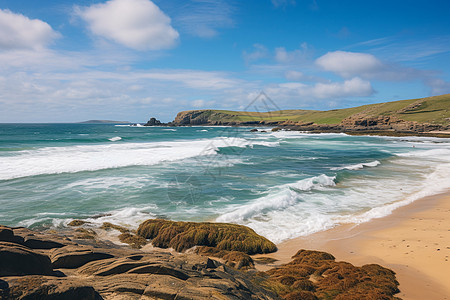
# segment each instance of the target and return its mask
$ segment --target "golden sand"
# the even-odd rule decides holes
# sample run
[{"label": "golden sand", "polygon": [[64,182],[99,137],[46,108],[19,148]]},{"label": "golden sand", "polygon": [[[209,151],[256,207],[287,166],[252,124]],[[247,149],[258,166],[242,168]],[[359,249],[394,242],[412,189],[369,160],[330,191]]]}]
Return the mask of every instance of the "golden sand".
[{"label": "golden sand", "polygon": [[[358,225],[343,225],[327,231],[314,234],[307,237],[293,239],[277,245],[280,251],[269,255],[260,255],[267,257],[269,256],[279,260],[276,264],[289,262],[291,257],[300,249],[308,249],[328,252],[334,255],[338,261],[347,261],[358,266],[371,263],[376,263],[394,270],[397,274],[401,292],[397,296],[402,298],[416,300],[450,299],[450,193],[424,198],[404,207],[399,208],[389,216]],[[258,268],[262,270],[272,267],[274,265],[264,266],[259,264]]]}]

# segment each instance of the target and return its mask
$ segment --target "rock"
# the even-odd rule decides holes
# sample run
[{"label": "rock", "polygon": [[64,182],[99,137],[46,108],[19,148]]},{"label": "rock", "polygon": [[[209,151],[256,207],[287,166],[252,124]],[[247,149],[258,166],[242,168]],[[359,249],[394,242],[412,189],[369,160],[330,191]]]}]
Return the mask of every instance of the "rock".
[{"label": "rock", "polygon": [[53,274],[51,262],[48,256],[35,252],[23,246],[17,244],[5,242],[0,242],[0,276],[32,275],[38,274],[39,275],[49,275]]},{"label": "rock", "polygon": [[221,223],[209,223],[205,222],[201,223],[191,222],[177,222],[159,219],[151,219],[141,223],[136,234],[146,239],[152,239],[153,246],[164,248],[172,248],[180,252],[184,251],[195,246],[213,246],[220,250],[239,251],[249,254],[264,253],[269,253],[277,250],[277,246],[267,239],[257,234],[251,229],[245,226],[233,224]]},{"label": "rock", "polygon": [[31,237],[27,236],[29,237],[25,237],[23,244],[24,245],[29,248],[34,249],[47,249],[60,248],[65,246],[66,245],[59,242],[44,239],[37,237]]},{"label": "rock", "polygon": [[79,300],[99,300],[103,298],[97,293],[93,287],[84,284],[78,280],[65,278],[56,278],[41,276],[24,276],[22,277],[11,277],[6,279],[9,285],[9,288],[6,299],[30,299]]},{"label": "rock", "polygon": [[97,235],[97,233],[92,229],[81,228],[77,228],[75,231],[76,233],[74,237],[76,239],[87,239],[94,240]]},{"label": "rock", "polygon": [[162,125],[161,121],[157,120],[157,119],[152,117],[146,124],[143,125],[146,126],[157,126]]},{"label": "rock", "polygon": [[282,297],[286,299],[327,299],[332,294],[334,299],[344,300],[347,299],[395,299],[394,295],[399,292],[398,287],[398,283],[395,278],[395,273],[390,270],[377,265],[366,265],[362,267],[357,267],[345,262],[336,262],[334,257],[328,253],[318,251],[300,250],[293,256],[293,260],[289,263],[265,272],[269,277],[262,281],[264,286],[270,289],[277,290]]},{"label": "rock", "polygon": [[251,129],[250,132],[258,132],[258,129]]},{"label": "rock", "polygon": [[214,247],[200,246],[195,248],[194,252],[198,254],[206,256],[210,256],[220,258],[224,261],[226,265],[233,267],[237,269],[245,269],[254,268],[254,262],[252,258],[247,254],[243,252],[238,251],[234,251],[220,250]]},{"label": "rock", "polygon": [[14,234],[14,233],[10,228],[1,226],[0,229],[0,241],[3,241],[10,242],[12,238],[13,240]]},{"label": "rock", "polygon": [[83,225],[87,223],[88,223],[88,222],[81,220],[76,219],[72,221],[67,224],[69,226],[73,226],[75,227]]},{"label": "rock", "polygon": [[88,248],[69,246],[67,246],[62,248],[56,249],[52,252],[50,256],[53,268],[57,269],[60,268],[67,268],[69,269],[78,268],[84,265],[89,262],[99,260],[106,259],[114,257],[113,255],[106,253],[98,252]]},{"label": "rock", "polygon": [[139,249],[146,245],[147,244],[147,240],[144,238],[140,236],[132,234],[128,232],[124,232],[119,235],[119,240],[123,243],[129,244],[132,248]]},{"label": "rock", "polygon": [[23,238],[19,236],[14,235],[14,231],[10,228],[4,226],[0,226],[0,241],[6,242],[19,243],[19,244],[23,243]]},{"label": "rock", "polygon": [[143,293],[144,296],[150,297],[158,299],[176,299],[179,290],[181,290],[186,284],[184,281],[176,278],[167,278],[167,276],[154,275],[150,277],[148,286],[145,289]]},{"label": "rock", "polygon": [[10,291],[8,282],[5,281],[0,279],[0,299],[8,299]]}]

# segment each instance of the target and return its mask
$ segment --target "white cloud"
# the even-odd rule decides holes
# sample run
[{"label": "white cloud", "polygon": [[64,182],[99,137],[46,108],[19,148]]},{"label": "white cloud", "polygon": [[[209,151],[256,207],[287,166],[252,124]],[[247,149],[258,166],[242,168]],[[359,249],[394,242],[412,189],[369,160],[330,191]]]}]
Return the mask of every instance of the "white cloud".
[{"label": "white cloud", "polygon": [[349,52],[339,51],[330,52],[320,57],[316,60],[316,64],[326,71],[330,71],[338,74],[345,78],[349,78],[355,76],[368,74],[377,72],[384,68],[383,64],[374,56],[370,54],[362,53]]},{"label": "white cloud", "polygon": [[396,63],[387,63],[383,62],[371,54],[339,51],[329,52],[316,60],[316,64],[324,70],[333,72],[345,78],[360,77],[366,79],[375,79],[385,81],[406,81],[419,80],[426,81],[436,76],[436,72],[406,67]]},{"label": "white cloud", "polygon": [[292,71],[288,71],[285,73],[285,77],[287,80],[294,81],[299,81],[304,79],[305,77],[305,76],[302,72],[298,71],[290,70]]},{"label": "white cloud", "polygon": [[4,10],[0,9],[0,49],[32,49],[43,48],[53,40],[59,36],[59,34],[53,30],[49,24],[43,21],[36,19],[30,19],[23,15],[14,13],[8,10]]},{"label": "white cloud", "polygon": [[357,77],[341,82],[317,83],[313,85],[307,85],[303,83],[295,82],[282,83],[275,86],[272,86],[266,89],[269,94],[276,95],[280,98],[289,99],[296,99],[299,101],[306,99],[325,99],[329,100],[347,97],[360,97],[372,95],[374,91],[370,83],[360,78]]},{"label": "white cloud", "polygon": [[192,101],[192,105],[197,108],[204,107],[206,102],[204,101],[206,100],[201,99],[196,100]]},{"label": "white cloud", "polygon": [[303,43],[300,45],[300,49],[296,49],[292,51],[288,51],[283,47],[279,47],[275,49],[275,59],[278,63],[287,64],[303,62],[307,61],[310,56],[311,56],[312,52],[309,48],[307,43]]},{"label": "white cloud", "polygon": [[171,26],[171,19],[160,10],[152,1],[146,0],[110,0],[105,3],[92,5],[84,8],[76,7],[75,11],[88,25],[93,34],[112,40],[127,47],[137,50],[157,50],[171,48],[175,46],[179,37],[179,33]]},{"label": "white cloud", "polygon": [[431,78],[433,79],[428,80],[425,82],[431,89],[431,95],[439,95],[446,94],[450,93],[450,82],[445,81],[441,79],[435,78]]}]

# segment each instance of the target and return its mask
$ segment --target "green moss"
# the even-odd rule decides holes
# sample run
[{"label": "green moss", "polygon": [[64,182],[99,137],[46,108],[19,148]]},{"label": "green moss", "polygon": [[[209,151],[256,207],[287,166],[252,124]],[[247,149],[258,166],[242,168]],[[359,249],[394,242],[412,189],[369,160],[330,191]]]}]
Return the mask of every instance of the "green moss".
[{"label": "green moss", "polygon": [[91,229],[79,228],[77,230],[76,228],[76,233],[75,238],[80,239],[95,239],[96,234],[97,235],[95,231]]},{"label": "green moss", "polygon": [[72,226],[75,227],[83,225],[87,223],[88,223],[88,222],[81,220],[76,219],[74,220],[69,223],[68,222],[68,226]]},{"label": "green moss", "polygon": [[119,236],[119,240],[123,243],[129,244],[132,248],[139,249],[146,245],[147,244],[147,240],[144,238],[140,236],[132,234],[128,232],[124,232],[126,233],[121,233]]},{"label": "green moss", "polygon": [[215,257],[220,258],[224,260],[226,265],[233,267],[237,269],[247,269],[254,268],[254,262],[252,258],[248,254],[241,252],[237,251],[233,251],[221,250],[217,248],[213,247],[203,246],[196,247],[194,252],[201,255]]},{"label": "green moss", "polygon": [[113,224],[108,222],[104,222],[100,228],[106,230],[114,229],[120,231],[121,233],[125,233],[129,232],[129,229],[125,228],[125,227]]},{"label": "green moss", "polygon": [[153,246],[164,248],[172,248],[180,252],[184,251],[195,246],[206,246],[215,247],[220,250],[237,251],[243,252],[248,254],[265,253],[273,252],[277,250],[276,245],[265,238],[257,234],[251,229],[241,225],[222,223],[209,223],[179,222],[157,219],[151,219],[142,223],[137,230],[137,234],[147,239],[151,239]]}]

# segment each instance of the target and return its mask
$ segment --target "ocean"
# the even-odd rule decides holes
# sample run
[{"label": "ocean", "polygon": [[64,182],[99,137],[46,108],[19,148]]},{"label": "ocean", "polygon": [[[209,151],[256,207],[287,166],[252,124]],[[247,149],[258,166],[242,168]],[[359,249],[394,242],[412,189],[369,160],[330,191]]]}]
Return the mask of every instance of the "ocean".
[{"label": "ocean", "polygon": [[450,187],[450,139],[415,137],[393,137],[351,136],[344,134],[312,134],[289,131],[272,132],[269,128],[259,128],[259,132],[250,132],[250,127],[150,127],[104,124],[0,124],[0,224],[36,228],[61,228],[74,219],[82,219],[90,222],[93,227],[109,222],[132,228],[149,218],[162,218],[180,221],[207,221],[236,223],[246,225],[276,243],[292,238],[306,235],[347,223],[359,223],[390,214],[394,209],[426,196],[447,191]]}]

